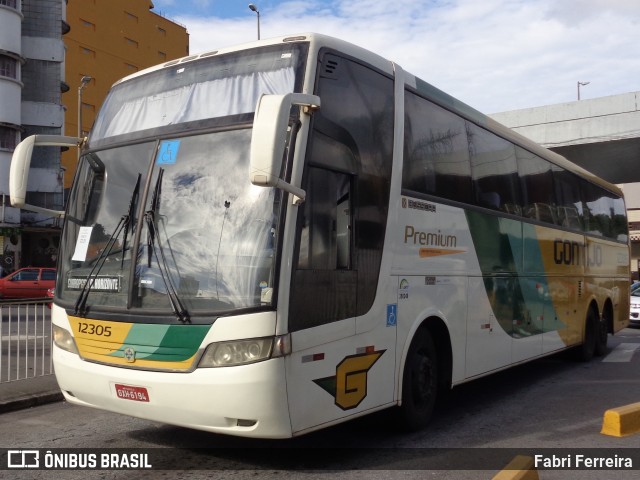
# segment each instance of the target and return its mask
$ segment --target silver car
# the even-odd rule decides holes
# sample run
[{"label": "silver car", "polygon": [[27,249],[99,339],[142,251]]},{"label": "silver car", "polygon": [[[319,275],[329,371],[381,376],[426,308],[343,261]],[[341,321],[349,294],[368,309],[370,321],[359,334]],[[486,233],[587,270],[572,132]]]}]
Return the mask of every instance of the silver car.
[{"label": "silver car", "polygon": [[630,322],[629,326],[640,326],[640,288],[635,288],[637,289],[631,291],[630,300]]}]

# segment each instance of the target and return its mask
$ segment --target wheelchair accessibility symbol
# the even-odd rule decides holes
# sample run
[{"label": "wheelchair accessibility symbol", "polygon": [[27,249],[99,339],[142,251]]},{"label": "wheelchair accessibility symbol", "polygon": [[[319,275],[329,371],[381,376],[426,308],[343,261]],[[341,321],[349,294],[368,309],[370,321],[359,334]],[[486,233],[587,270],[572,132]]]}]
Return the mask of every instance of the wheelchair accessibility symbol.
[{"label": "wheelchair accessibility symbol", "polygon": [[180,144],[180,140],[165,140],[160,143],[160,145],[156,159],[156,164],[161,165],[175,164],[177,159],[177,155]]},{"label": "wheelchair accessibility symbol", "polygon": [[387,327],[392,327],[397,325],[397,304],[388,304],[387,307],[387,319],[386,323]]}]

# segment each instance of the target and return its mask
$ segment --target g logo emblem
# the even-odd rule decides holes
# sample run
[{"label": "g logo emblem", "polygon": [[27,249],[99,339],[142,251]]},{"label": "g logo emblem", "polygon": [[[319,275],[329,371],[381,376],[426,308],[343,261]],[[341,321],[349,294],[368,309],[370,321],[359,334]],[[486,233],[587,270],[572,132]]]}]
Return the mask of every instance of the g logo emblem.
[{"label": "g logo emblem", "polygon": [[368,372],[375,363],[382,355],[387,350],[381,350],[368,353],[358,354],[345,357],[336,367],[336,374],[335,376],[314,380],[314,382],[334,397],[336,405],[344,410],[356,408],[367,397],[367,388]]}]

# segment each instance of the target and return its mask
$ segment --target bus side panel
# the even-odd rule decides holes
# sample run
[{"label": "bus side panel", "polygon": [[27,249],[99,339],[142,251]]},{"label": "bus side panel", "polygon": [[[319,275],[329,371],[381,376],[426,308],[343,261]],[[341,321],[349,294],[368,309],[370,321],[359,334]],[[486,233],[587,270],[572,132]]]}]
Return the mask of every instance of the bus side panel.
[{"label": "bus side panel", "polygon": [[613,333],[617,332],[628,325],[629,315],[629,280],[630,276],[629,269],[629,253],[627,245],[589,237],[586,241],[586,283],[587,293],[591,295],[597,300],[601,315],[607,298],[611,299],[613,308]]},{"label": "bus side panel", "polygon": [[586,308],[584,300],[580,294],[584,271],[584,236],[541,226],[524,223],[523,227],[524,245],[524,275],[539,277],[535,285],[537,293],[529,289],[530,295],[538,295],[540,303],[544,306],[543,311],[539,313],[543,335],[543,354],[581,343],[586,315]]},{"label": "bus side panel", "polygon": [[397,226],[391,241],[394,251],[394,263],[391,272],[399,278],[398,360],[400,369],[413,334],[420,323],[431,316],[440,318],[447,326],[452,345],[452,380],[454,384],[463,381],[465,377],[467,346],[467,276],[480,276],[480,269],[464,210],[453,206],[401,196],[401,207],[397,211]]},{"label": "bus side panel", "polygon": [[509,279],[498,279],[475,277],[469,278],[468,299],[467,344],[465,373],[467,378],[475,376],[509,365],[511,361],[512,338],[510,336],[511,330],[506,331],[503,323],[493,312],[491,302],[487,295],[486,283],[490,282],[497,287],[492,293],[497,297],[502,297],[500,302],[501,308],[508,309],[512,303],[510,299],[512,290]]},{"label": "bus side panel", "polygon": [[472,377],[510,364],[514,362],[540,355],[542,342],[540,335],[541,331],[528,315],[529,304],[524,293],[530,281],[521,276],[523,257],[523,244],[522,225],[520,221],[495,215],[469,210],[466,215],[482,274],[481,278],[470,278],[468,339],[467,354],[467,377]]},{"label": "bus side panel", "polygon": [[394,325],[388,324],[395,313],[389,311],[386,305],[379,307],[374,306],[366,315],[377,319],[377,327],[363,334],[336,337],[333,341],[321,342],[327,331],[344,323],[353,324],[354,318],[292,333],[293,353],[285,358],[289,407],[293,434],[298,435],[354,416],[358,416],[384,406],[390,406],[394,400],[395,386],[395,350],[396,330]]}]

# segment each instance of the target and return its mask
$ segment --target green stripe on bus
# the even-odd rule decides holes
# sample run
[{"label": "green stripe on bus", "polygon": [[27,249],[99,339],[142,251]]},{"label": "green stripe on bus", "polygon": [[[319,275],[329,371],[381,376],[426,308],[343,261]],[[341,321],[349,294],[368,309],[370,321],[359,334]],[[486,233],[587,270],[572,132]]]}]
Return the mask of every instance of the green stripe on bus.
[{"label": "green stripe on bus", "polygon": [[538,272],[544,272],[544,263],[534,226],[520,221],[466,210],[466,216],[483,278],[486,293],[494,315],[502,329],[511,336],[519,338],[556,330],[566,327],[559,319],[551,298],[547,279],[542,275],[524,272],[523,261],[526,254],[528,265],[535,265]]},{"label": "green stripe on bus", "polygon": [[177,362],[189,359],[197,352],[203,340],[210,328],[210,325],[169,325],[147,324],[134,324],[121,347],[110,355],[122,357],[126,348],[131,347],[135,349],[140,359],[171,362]]}]

